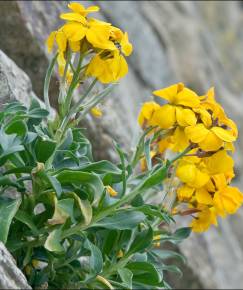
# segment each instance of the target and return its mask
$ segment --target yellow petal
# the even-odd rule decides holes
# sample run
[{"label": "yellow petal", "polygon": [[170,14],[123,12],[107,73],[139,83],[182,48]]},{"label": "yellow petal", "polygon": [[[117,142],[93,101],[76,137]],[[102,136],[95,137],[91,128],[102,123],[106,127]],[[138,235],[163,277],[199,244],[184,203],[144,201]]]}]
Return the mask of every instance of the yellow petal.
[{"label": "yellow petal", "polygon": [[98,107],[94,107],[91,109],[91,113],[93,116],[98,118],[102,116],[102,112]]},{"label": "yellow petal", "polygon": [[182,182],[187,183],[192,183],[195,179],[197,173],[197,169],[194,164],[187,163],[181,162],[177,168],[176,173],[176,175]]},{"label": "yellow petal", "polygon": [[187,88],[185,88],[175,96],[174,103],[178,105],[181,105],[193,108],[196,107],[198,107],[200,104],[200,100],[197,94],[191,90]]},{"label": "yellow petal", "polygon": [[175,123],[176,119],[175,118],[175,107],[167,104],[163,106],[162,106],[152,114],[151,123],[160,127],[163,129],[168,129],[172,127]]},{"label": "yellow petal", "polygon": [[209,193],[205,188],[200,188],[196,190],[195,196],[198,203],[202,204],[211,205],[213,204],[213,200],[211,195]]},{"label": "yellow petal", "polygon": [[72,42],[74,41],[69,41],[69,45],[70,49],[74,52],[80,52],[80,41]]},{"label": "yellow petal", "polygon": [[212,125],[212,119],[210,114],[206,109],[202,108],[195,108],[194,111],[200,115],[200,118],[203,123],[207,129],[208,128]]},{"label": "yellow petal", "polygon": [[78,13],[84,16],[85,16],[89,13],[95,12],[99,11],[99,7],[97,6],[91,6],[86,9],[85,8],[84,6],[77,2],[73,2],[68,4],[68,8],[72,10],[73,12]]},{"label": "yellow petal", "polygon": [[200,233],[206,231],[212,224],[217,225],[216,213],[213,207],[211,208],[206,207],[198,214],[197,218],[192,221],[191,226],[193,231],[196,232]]},{"label": "yellow petal", "polygon": [[107,185],[109,186],[106,186],[107,191],[110,195],[110,196],[114,197],[117,196],[118,192],[114,190],[111,186]]},{"label": "yellow petal", "polygon": [[128,34],[129,33],[125,32],[120,43],[122,52],[125,56],[129,56],[132,52],[133,51],[133,47],[131,43],[130,43],[128,38]]},{"label": "yellow petal", "polygon": [[228,142],[232,142],[236,140],[236,138],[231,132],[224,129],[220,127],[213,127],[211,130],[222,140]]},{"label": "yellow petal", "polygon": [[206,136],[205,139],[198,143],[200,148],[205,151],[216,151],[220,149],[223,145],[223,141],[219,138],[210,130]]},{"label": "yellow petal", "polygon": [[220,150],[211,156],[203,159],[209,173],[213,175],[230,171],[233,169],[234,163],[233,159],[229,156],[225,150]]},{"label": "yellow petal", "polygon": [[197,188],[201,188],[202,187],[208,182],[210,177],[209,176],[207,173],[203,172],[197,168],[196,171],[196,172],[194,180],[190,181],[188,184],[193,187]]},{"label": "yellow petal", "polygon": [[57,31],[56,36],[56,40],[59,50],[59,51],[64,52],[66,51],[67,43],[67,39],[65,35],[62,31],[58,30],[60,31]]},{"label": "yellow petal", "polygon": [[86,24],[87,22],[85,18],[81,15],[76,13],[62,13],[61,15],[60,13],[60,18],[64,20],[71,21],[80,22],[78,23]]},{"label": "yellow petal", "polygon": [[178,199],[181,201],[186,201],[190,200],[195,190],[195,189],[186,185],[184,185],[179,188],[178,187],[177,193]]},{"label": "yellow petal", "polygon": [[104,26],[100,25],[98,26],[94,26],[87,30],[86,35],[87,40],[91,43],[94,47],[104,49],[115,50],[116,48],[113,42],[109,40],[110,32],[110,30],[108,26]]},{"label": "yellow petal", "polygon": [[188,109],[184,109],[180,107],[176,107],[176,118],[179,125],[185,127],[185,126],[196,125],[197,120],[195,114],[192,110]]},{"label": "yellow petal", "polygon": [[56,31],[55,31],[51,32],[51,33],[46,41],[46,43],[48,50],[49,53],[52,51],[54,44],[56,33]]},{"label": "yellow petal", "polygon": [[188,138],[194,143],[198,143],[204,140],[206,137],[209,131],[203,124],[198,124],[194,126],[190,126],[185,128],[185,132]]},{"label": "yellow petal", "polygon": [[141,127],[142,125],[143,127],[144,121],[150,120],[154,111],[160,108],[160,107],[157,103],[153,102],[145,102],[142,107],[139,114],[138,121]]},{"label": "yellow petal", "polygon": [[86,34],[87,28],[85,28],[82,24],[73,22],[71,22],[66,24],[65,24],[62,28],[68,40],[75,42],[78,41],[82,40],[85,36]]},{"label": "yellow petal", "polygon": [[184,85],[183,83],[180,83],[173,85],[163,89],[154,91],[153,92],[154,95],[162,98],[165,99],[171,103],[175,102],[174,101],[174,99],[178,92],[183,89]]},{"label": "yellow petal", "polygon": [[177,127],[174,133],[171,137],[171,145],[170,147],[172,151],[176,152],[180,152],[186,149],[189,145],[189,141],[185,133],[183,128]]},{"label": "yellow petal", "polygon": [[215,193],[214,198],[214,205],[218,214],[223,217],[224,217],[228,214],[234,214],[239,208],[242,205],[243,201],[243,194],[235,187],[230,187],[228,186],[222,190]]}]

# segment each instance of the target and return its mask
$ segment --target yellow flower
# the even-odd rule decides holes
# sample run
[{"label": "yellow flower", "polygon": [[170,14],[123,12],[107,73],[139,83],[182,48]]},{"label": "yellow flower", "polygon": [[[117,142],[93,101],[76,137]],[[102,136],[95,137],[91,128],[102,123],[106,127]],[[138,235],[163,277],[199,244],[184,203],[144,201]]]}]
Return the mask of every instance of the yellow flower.
[{"label": "yellow flower", "polygon": [[232,142],[236,140],[236,138],[231,131],[229,131],[218,126],[215,126],[210,129],[207,129],[204,124],[200,123],[192,126],[189,126],[185,128],[185,132],[190,141],[194,143],[197,143],[202,150],[209,151],[216,151],[221,148],[224,144],[224,142]]},{"label": "yellow flower", "polygon": [[217,226],[217,220],[215,210],[213,207],[209,208],[210,207],[203,207],[196,218],[195,217],[191,223],[192,231],[200,233],[206,231],[212,224],[216,226]]},{"label": "yellow flower", "polygon": [[179,105],[192,108],[197,107],[199,106],[200,102],[200,100],[197,94],[191,90],[187,88],[185,88],[183,83],[179,83],[174,85],[173,85],[163,89],[154,91],[153,94],[166,100],[171,104],[175,105]]},{"label": "yellow flower", "polygon": [[234,214],[239,208],[243,203],[243,195],[239,190],[238,188],[234,187],[226,186],[215,193],[213,200],[215,209],[216,209],[217,214],[221,216],[221,217],[225,217],[228,214]]},{"label": "yellow flower", "polygon": [[196,202],[201,205],[211,205],[213,204],[213,200],[212,197],[205,187],[198,188],[198,189],[185,185],[184,185],[177,189],[177,196],[179,201],[192,203]]},{"label": "yellow flower", "polygon": [[110,196],[114,197],[117,196],[118,192],[114,190],[111,186],[107,185],[109,186],[106,186],[106,188],[107,192],[111,195]]},{"label": "yellow flower", "polygon": [[[61,18],[70,21],[61,28],[65,34],[68,40],[75,42],[80,41],[85,38],[86,38],[89,43],[96,48],[112,50],[116,50],[116,47],[113,42],[109,40],[110,36],[111,25],[108,23],[100,21],[93,19],[87,20],[80,15],[80,19],[74,19],[72,13],[66,14],[61,14]],[[77,15],[79,14],[74,14]]]},{"label": "yellow flower", "polygon": [[151,118],[153,114],[156,110],[160,108],[160,107],[157,103],[153,102],[145,102],[142,107],[139,114],[138,121],[141,127],[144,127],[144,125],[148,125],[152,126],[151,122]]},{"label": "yellow flower", "polygon": [[[157,125],[163,129],[168,129],[174,126],[177,121],[179,126],[185,127],[191,125],[195,125],[197,121],[195,114],[191,108],[199,106],[200,100],[198,96],[194,92],[187,88],[184,88],[184,85],[181,83],[174,85],[164,89],[158,90],[153,92],[154,95],[166,99],[169,103],[162,106],[157,110],[154,113],[151,118],[151,123]],[[184,108],[188,106],[190,108]]]},{"label": "yellow flower", "polygon": [[90,6],[87,8],[84,7],[84,6],[77,2],[73,2],[68,4],[69,9],[73,11],[75,13],[77,13],[85,17],[86,16],[90,13],[97,12],[99,11],[99,7],[97,6]]},{"label": "yellow flower", "polygon": [[93,116],[98,118],[102,116],[102,111],[97,107],[95,107],[91,109],[91,113]]},{"label": "yellow flower", "polygon": [[194,164],[184,160],[181,160],[178,166],[176,171],[176,175],[182,182],[187,184],[189,186],[195,188],[199,188],[204,186],[209,180],[209,175]]},{"label": "yellow flower", "polygon": [[125,59],[118,51],[114,51],[112,55],[108,58],[102,58],[101,54],[96,54],[91,60],[89,64],[85,73],[88,76],[96,77],[100,82],[104,83],[117,82],[118,80],[126,75],[128,71],[128,67],[127,63]]},{"label": "yellow flower", "polygon": [[172,151],[176,152],[180,152],[186,149],[189,145],[189,141],[184,131],[184,128],[180,127],[176,127],[176,128],[173,134],[170,139],[171,142],[169,147]]},{"label": "yellow flower", "polygon": [[209,174],[213,175],[217,174],[230,172],[233,170],[234,162],[232,158],[232,157],[229,156],[225,150],[221,150],[209,157],[203,158],[203,160]]}]

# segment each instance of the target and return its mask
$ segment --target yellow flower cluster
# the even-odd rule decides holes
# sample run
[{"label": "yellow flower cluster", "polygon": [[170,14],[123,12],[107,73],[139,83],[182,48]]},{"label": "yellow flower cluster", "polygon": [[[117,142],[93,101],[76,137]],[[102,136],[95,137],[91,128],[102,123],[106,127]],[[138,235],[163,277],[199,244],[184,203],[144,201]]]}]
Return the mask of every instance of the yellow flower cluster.
[{"label": "yellow flower cluster", "polygon": [[155,102],[148,102],[144,104],[140,112],[138,120],[142,128],[151,127],[155,127],[155,131],[162,130],[164,134],[157,140],[152,149],[162,156],[167,148],[174,152],[187,152],[177,163],[175,167],[175,176],[179,179],[180,184],[177,190],[177,205],[184,203],[188,204],[189,208],[188,212],[196,213],[191,224],[192,228],[195,232],[201,232],[207,230],[211,224],[217,225],[217,216],[224,217],[229,214],[234,214],[243,203],[243,195],[237,188],[228,186],[234,176],[234,163],[232,157],[227,153],[234,150],[233,142],[237,139],[238,132],[235,124],[232,120],[228,118],[222,107],[216,101],[214,95],[214,90],[212,87],[204,96],[199,96],[193,91],[185,87],[183,83],[178,83],[167,88],[159,90],[153,92],[154,95],[168,101],[163,106]]},{"label": "yellow flower cluster", "polygon": [[[59,72],[62,77],[66,64],[68,51],[75,53],[79,53],[83,56],[91,55],[92,56],[90,60],[85,66],[85,75],[97,78],[100,82],[105,83],[116,82],[127,74],[128,70],[128,66],[124,56],[129,56],[132,52],[133,47],[129,41],[127,32],[123,33],[120,29],[113,26],[109,23],[92,18],[87,18],[88,14],[99,11],[99,7],[95,6],[91,6],[86,9],[79,3],[73,2],[67,5],[71,12],[61,14],[59,17],[67,22],[56,31],[53,31],[47,39],[47,45],[49,52],[53,49],[54,43],[56,42],[58,49],[58,56]],[[68,79],[72,77],[72,72],[70,69],[67,74]]]}]

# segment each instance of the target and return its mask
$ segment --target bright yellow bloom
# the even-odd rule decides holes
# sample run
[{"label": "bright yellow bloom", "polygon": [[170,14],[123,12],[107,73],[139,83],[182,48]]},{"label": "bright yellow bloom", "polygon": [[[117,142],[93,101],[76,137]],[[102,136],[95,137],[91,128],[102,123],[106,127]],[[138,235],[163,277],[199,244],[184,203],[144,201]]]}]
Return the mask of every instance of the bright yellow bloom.
[{"label": "bright yellow bloom", "polygon": [[185,88],[183,83],[180,83],[173,85],[163,89],[154,91],[153,94],[166,100],[171,104],[175,105],[179,105],[192,108],[198,107],[200,103],[200,100],[197,94],[191,90],[187,88]]},{"label": "bright yellow bloom", "polygon": [[107,185],[109,186],[106,186],[106,188],[107,192],[111,195],[110,196],[114,197],[117,196],[118,192],[114,190],[111,186]]},{"label": "bright yellow bloom", "polygon": [[108,83],[117,82],[118,80],[126,75],[128,71],[128,66],[126,61],[124,57],[118,51],[114,51],[112,55],[108,58],[102,57],[101,55],[97,54],[92,58],[89,64],[85,73],[88,76],[96,77],[100,82],[104,83]]},{"label": "bright yellow bloom", "polygon": [[77,13],[83,16],[86,16],[90,13],[97,12],[99,11],[99,7],[97,6],[90,6],[87,8],[84,7],[84,6],[77,2],[73,2],[68,4],[68,8],[74,12],[75,13]]},{"label": "bright yellow bloom", "polygon": [[102,116],[102,112],[98,107],[94,107],[91,109],[91,113],[93,116],[98,118]]},{"label": "bright yellow bloom", "polygon": [[195,188],[199,188],[204,186],[209,180],[210,176],[205,172],[200,169],[200,167],[198,167],[194,164],[184,160],[181,160],[178,166],[176,171],[176,175],[182,182],[187,184],[189,186]]},{"label": "bright yellow bloom", "polygon": [[217,221],[215,211],[213,207],[209,208],[210,207],[205,207],[197,214],[199,215],[195,218],[193,220],[191,223],[192,231],[200,233],[206,231],[212,224],[216,226],[217,226]]},{"label": "bright yellow bloom", "polygon": [[192,126],[189,126],[185,128],[185,132],[190,141],[194,143],[198,143],[199,147],[203,150],[208,151],[216,151],[220,149],[224,144],[224,142],[232,142],[236,140],[236,137],[229,131],[220,127],[216,126],[211,128],[212,129],[207,129],[204,124],[200,123]]},{"label": "bright yellow bloom", "polygon": [[209,174],[212,175],[223,173],[231,172],[233,170],[234,162],[232,158],[232,157],[229,156],[225,150],[221,150],[209,157],[204,158],[203,161],[204,162],[206,167]]},{"label": "bright yellow bloom", "polygon": [[68,40],[75,42],[80,41],[85,38],[86,38],[89,43],[96,48],[112,50],[116,50],[116,47],[113,42],[109,40],[110,36],[111,24],[107,23],[93,19],[87,20],[84,18],[82,22],[75,20],[69,15],[66,14],[61,16],[62,19],[68,20],[70,21],[61,28],[65,34]]},{"label": "bright yellow bloom", "polygon": [[189,141],[184,131],[184,128],[180,127],[176,127],[176,128],[173,134],[170,139],[171,142],[169,148],[174,152],[180,152],[186,149],[189,145]]},{"label": "bright yellow bloom", "polygon": [[144,127],[145,125],[152,126],[151,122],[151,118],[153,114],[156,110],[160,108],[160,107],[157,103],[153,102],[145,102],[142,107],[139,114],[138,121],[141,127]]},{"label": "bright yellow bloom", "polygon": [[[185,127],[191,125],[195,125],[197,121],[195,114],[191,108],[198,107],[200,103],[200,99],[194,92],[187,88],[184,88],[184,84],[180,83],[161,90],[154,91],[153,94],[162,98],[166,99],[169,103],[162,106],[157,110],[154,113],[151,117],[151,123],[157,125],[163,129],[168,129],[174,126],[177,121],[179,126]],[[184,108],[188,106],[189,108]]]}]

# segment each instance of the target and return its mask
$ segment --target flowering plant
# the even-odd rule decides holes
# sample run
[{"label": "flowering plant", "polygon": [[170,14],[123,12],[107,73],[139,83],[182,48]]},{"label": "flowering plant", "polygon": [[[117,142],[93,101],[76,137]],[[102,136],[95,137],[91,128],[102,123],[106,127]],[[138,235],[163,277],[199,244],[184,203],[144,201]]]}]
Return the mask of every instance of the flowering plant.
[{"label": "flowering plant", "polygon": [[[0,163],[1,169],[0,186],[1,190],[0,205],[0,240],[4,242],[33,287],[40,288],[137,289],[158,289],[170,287],[163,277],[163,271],[181,272],[178,267],[166,263],[167,259],[173,257],[184,258],[178,254],[162,248],[165,242],[178,243],[189,236],[191,229],[197,232],[205,231],[211,224],[217,224],[217,217],[235,213],[243,201],[243,194],[236,188],[228,186],[234,174],[233,161],[227,152],[233,150],[233,143],[237,137],[237,128],[233,121],[228,118],[219,104],[215,100],[212,88],[204,96],[200,96],[180,83],[154,92],[155,96],[165,99],[169,103],[162,105],[155,102],[147,102],[142,106],[138,120],[143,130],[134,151],[130,156],[117,144],[113,144],[121,162],[115,164],[107,160],[93,161],[91,144],[78,124],[89,112],[99,118],[102,114],[98,105],[111,91],[119,79],[126,75],[128,68],[126,57],[131,54],[133,48],[126,33],[108,23],[87,16],[91,13],[98,11],[97,5],[86,8],[75,2],[68,5],[71,11],[60,16],[66,23],[51,34],[46,42],[50,52],[57,43],[56,53],[47,71],[44,86],[45,109],[34,98],[28,108],[17,101],[5,105],[4,109],[0,114]],[[53,121],[49,100],[49,84],[57,62],[60,77],[59,106]],[[175,222],[174,215],[192,215],[191,226],[172,231],[170,225]],[[93,92],[97,81],[107,85],[100,91]],[[85,89],[77,99],[73,94],[80,86]]]}]

